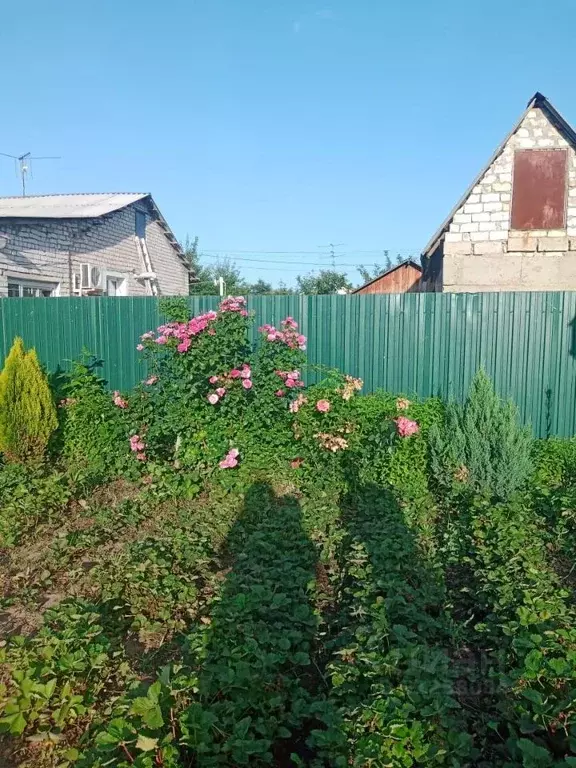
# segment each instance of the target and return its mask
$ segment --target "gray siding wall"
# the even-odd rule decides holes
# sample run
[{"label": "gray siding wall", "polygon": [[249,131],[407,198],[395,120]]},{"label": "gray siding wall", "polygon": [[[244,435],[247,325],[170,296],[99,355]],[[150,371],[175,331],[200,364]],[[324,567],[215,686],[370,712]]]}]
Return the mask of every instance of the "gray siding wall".
[{"label": "gray siding wall", "polygon": [[14,278],[58,283],[60,296],[70,296],[69,266],[71,261],[73,273],[79,273],[81,263],[87,263],[126,280],[127,294],[133,296],[145,296],[149,293],[147,283],[136,280],[135,276],[143,272],[144,267],[135,239],[135,209],[145,210],[147,215],[146,240],[153,267],[157,275],[161,295],[188,295],[188,271],[171,245],[149,207],[136,203],[121,210],[93,219],[0,219],[0,233],[8,237],[6,245],[0,249],[0,296],[6,296],[9,279]]}]

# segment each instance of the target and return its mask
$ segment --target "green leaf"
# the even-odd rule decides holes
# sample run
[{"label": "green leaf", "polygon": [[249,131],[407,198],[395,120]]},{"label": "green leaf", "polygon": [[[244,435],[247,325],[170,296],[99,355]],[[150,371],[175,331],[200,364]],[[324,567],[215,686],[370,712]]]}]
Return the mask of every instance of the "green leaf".
[{"label": "green leaf", "polygon": [[140,734],[137,739],[136,746],[139,749],[145,752],[155,750],[158,745],[158,738],[153,738],[145,736]]},{"label": "green leaf", "polygon": [[552,758],[549,752],[544,748],[537,745],[533,742],[527,739],[519,739],[517,745],[521,751],[523,756],[523,763],[526,768],[544,768],[552,764]]},{"label": "green leaf", "polygon": [[27,722],[24,716],[20,711],[6,716],[0,719],[0,731],[9,732],[14,735],[21,735],[25,730]]}]

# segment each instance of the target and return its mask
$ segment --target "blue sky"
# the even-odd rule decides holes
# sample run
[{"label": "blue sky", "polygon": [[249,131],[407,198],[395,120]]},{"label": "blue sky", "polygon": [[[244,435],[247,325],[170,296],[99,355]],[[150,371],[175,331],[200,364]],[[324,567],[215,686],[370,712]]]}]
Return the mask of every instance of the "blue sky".
[{"label": "blue sky", "polygon": [[[287,280],[327,261],[325,244],[339,242],[340,264],[373,262],[385,248],[404,255],[417,254],[518,116],[535,90],[543,92],[569,121],[576,122],[576,88],[572,71],[575,0],[557,0],[544,6],[536,0],[431,1],[339,0],[97,0],[3,0],[0,27],[0,77],[2,100],[0,152],[61,156],[61,160],[35,163],[29,193],[104,191],[151,191],[179,239],[198,234],[203,251],[230,253],[250,279]],[[0,194],[18,194],[18,183],[11,160],[0,158]]]}]

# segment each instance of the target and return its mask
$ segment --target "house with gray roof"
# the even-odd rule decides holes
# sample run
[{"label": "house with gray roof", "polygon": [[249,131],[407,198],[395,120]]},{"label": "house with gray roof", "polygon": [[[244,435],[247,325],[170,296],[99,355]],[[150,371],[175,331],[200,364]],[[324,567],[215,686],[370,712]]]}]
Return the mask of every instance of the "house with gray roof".
[{"label": "house with gray roof", "polygon": [[426,246],[422,255],[424,273],[421,283],[429,290],[455,292],[576,290],[576,132],[541,93],[535,93],[523,114],[457,203]]},{"label": "house with gray roof", "polygon": [[190,268],[184,253],[150,194],[146,193],[95,193],[91,194],[63,194],[23,197],[0,197],[0,297],[6,297],[187,295],[189,291]]}]

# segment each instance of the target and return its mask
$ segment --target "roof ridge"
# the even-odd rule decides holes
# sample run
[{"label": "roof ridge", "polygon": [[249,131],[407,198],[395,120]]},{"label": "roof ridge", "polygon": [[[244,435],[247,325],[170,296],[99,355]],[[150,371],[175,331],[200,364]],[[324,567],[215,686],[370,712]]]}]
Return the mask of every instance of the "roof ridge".
[{"label": "roof ridge", "polygon": [[60,193],[50,193],[39,195],[16,195],[0,196],[0,200],[15,199],[48,198],[49,197],[61,197],[86,196],[90,195],[97,196],[124,195],[149,195],[149,192],[133,191],[113,191],[115,192],[108,191],[106,192],[82,192]]}]

